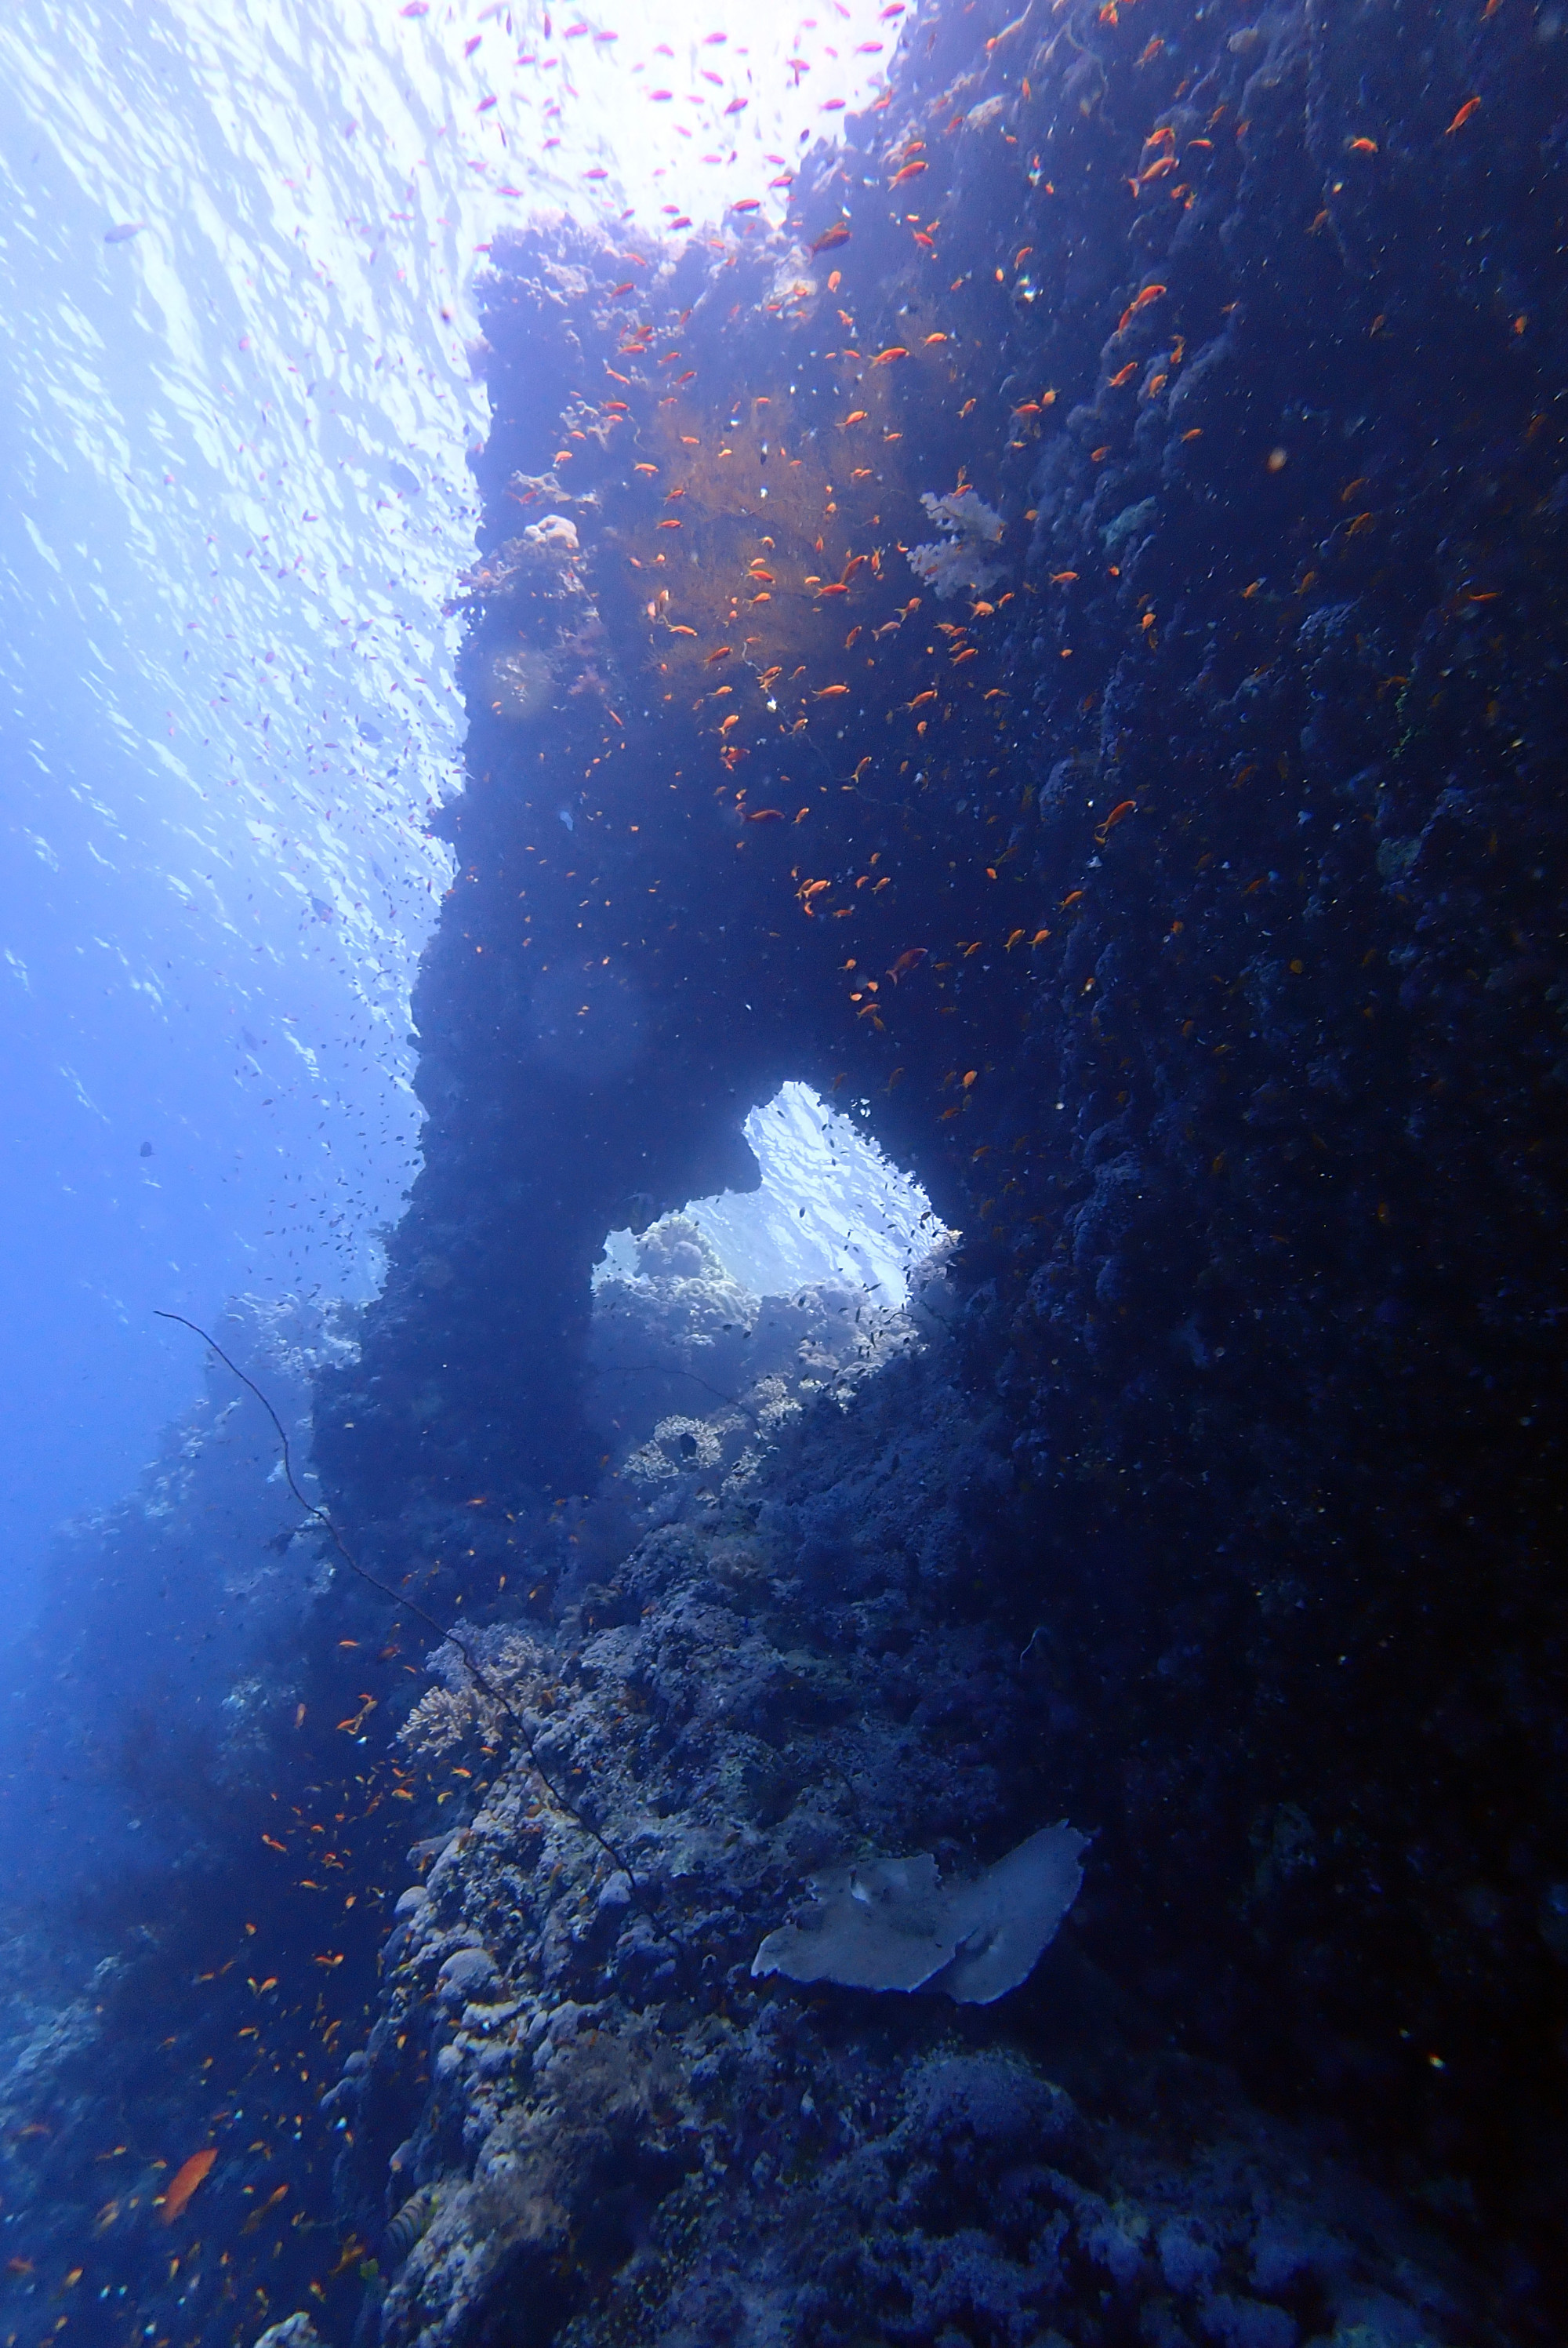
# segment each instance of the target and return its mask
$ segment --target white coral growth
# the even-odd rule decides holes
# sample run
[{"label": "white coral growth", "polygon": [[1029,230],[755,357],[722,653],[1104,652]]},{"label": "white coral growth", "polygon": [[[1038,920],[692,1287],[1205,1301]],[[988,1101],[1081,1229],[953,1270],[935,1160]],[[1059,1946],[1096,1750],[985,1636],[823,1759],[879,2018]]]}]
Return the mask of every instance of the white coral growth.
[{"label": "white coral growth", "polygon": [[448,1641],[425,1660],[438,1682],[418,1700],[396,1735],[409,1751],[438,1757],[477,1735],[485,1741],[502,1735],[505,1716],[493,1691],[498,1686],[514,1704],[525,1700],[528,1687],[541,1676],[544,1653],[533,1641],[503,1626],[469,1630],[464,1642],[483,1670],[487,1685],[477,1684],[466,1658]]},{"label": "white coral growth", "polygon": [[939,498],[927,491],[921,500],[931,520],[950,534],[938,541],[907,549],[907,560],[917,574],[933,587],[938,600],[948,600],[964,590],[984,590],[1003,576],[1005,566],[987,551],[999,545],[1004,527],[1001,517],[968,487]]}]

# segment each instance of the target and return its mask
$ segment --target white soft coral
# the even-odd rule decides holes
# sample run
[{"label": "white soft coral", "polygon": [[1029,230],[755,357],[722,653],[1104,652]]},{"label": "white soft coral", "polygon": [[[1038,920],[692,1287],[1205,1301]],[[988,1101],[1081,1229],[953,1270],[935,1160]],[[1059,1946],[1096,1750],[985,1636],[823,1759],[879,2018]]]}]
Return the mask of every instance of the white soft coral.
[{"label": "white soft coral", "polygon": [[907,549],[907,559],[917,575],[932,586],[938,600],[949,599],[964,590],[984,590],[1003,576],[1005,566],[990,551],[1000,543],[1004,526],[1000,517],[968,487],[942,497],[924,492],[921,500],[931,520],[950,534],[939,540]]}]

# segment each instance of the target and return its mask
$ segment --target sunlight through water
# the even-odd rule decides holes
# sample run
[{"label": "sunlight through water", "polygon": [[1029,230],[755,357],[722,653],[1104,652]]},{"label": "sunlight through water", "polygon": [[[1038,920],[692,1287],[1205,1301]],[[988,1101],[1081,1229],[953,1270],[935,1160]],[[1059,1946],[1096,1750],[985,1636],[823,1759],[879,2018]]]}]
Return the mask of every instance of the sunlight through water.
[{"label": "sunlight through water", "polygon": [[[155,1304],[210,1311],[233,1292],[365,1295],[418,1157],[407,993],[449,870],[427,816],[457,784],[462,730],[448,600],[474,550],[469,456],[487,430],[465,294],[499,225],[561,213],[639,233],[721,232],[731,204],[785,205],[790,160],[867,96],[902,12],[825,5],[816,18],[719,6],[565,15],[487,7],[105,0],[69,8],[26,0],[0,20],[0,170],[8,221],[0,269],[8,328],[0,372],[10,462],[0,495],[7,911],[0,949],[9,1081],[42,1105],[13,1143],[0,1206],[35,1241],[5,1292],[21,1406],[4,1513],[15,1536],[119,1488],[192,1375],[149,1334]],[[49,1266],[64,1260],[76,1274],[63,1297]]]}]

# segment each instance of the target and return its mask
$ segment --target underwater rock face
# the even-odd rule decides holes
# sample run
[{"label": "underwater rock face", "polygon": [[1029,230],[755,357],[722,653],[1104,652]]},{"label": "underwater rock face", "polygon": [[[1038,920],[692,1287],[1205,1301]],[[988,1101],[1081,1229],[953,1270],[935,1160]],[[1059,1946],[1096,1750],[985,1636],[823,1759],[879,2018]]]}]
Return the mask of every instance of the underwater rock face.
[{"label": "underwater rock face", "polygon": [[[1040,1768],[1037,1663],[980,1620],[955,1632],[953,1607],[1019,1503],[986,1471],[984,1439],[932,1347],[887,1369],[844,1415],[825,1406],[703,1496],[692,1470],[682,1519],[645,1532],[621,1562],[609,1625],[520,1641],[470,1632],[574,1816],[517,1746],[500,1758],[497,1713],[475,1701],[443,1755],[490,1772],[465,1822],[411,1853],[424,1878],[398,1900],[374,2027],[328,2099],[345,2132],[338,2175],[343,2218],[379,2260],[370,2314],[386,2344],[556,2335],[583,2343],[874,2336],[931,2343],[959,2323],[989,2341],[1142,2339],[1356,2337],[1460,2342],[1481,2299],[1474,2275],[1320,2143],[1260,2116],[1221,2067],[1158,2047],[1093,1961],[1075,1908],[1034,1981],[957,2019],[952,2003],[756,1980],[756,1932],[788,1911],[801,1877],[886,1885],[958,1909],[938,1956],[974,1927],[965,1900],[993,1893],[1019,1866],[1050,1890],[1048,1932],[1078,1877],[1081,1837],[1050,1828],[976,1876],[974,1849],[1005,1849]],[[1050,1771],[1071,1775],[1075,1722],[1061,1702],[1046,1736]],[[941,1861],[886,1862],[917,1822],[939,1829]]]},{"label": "underwater rock face", "polygon": [[[497,546],[572,427],[579,572],[600,621],[610,698],[571,697],[542,762],[471,696],[470,788],[445,816],[464,874],[421,982],[425,1164],[356,1369],[322,1385],[317,1452],[344,1506],[400,1557],[422,1517],[473,1499],[536,1522],[541,1497],[591,1490],[592,1570],[542,1550],[534,1611],[609,1695],[572,1734],[585,1744],[642,1719],[651,1846],[710,1921],[677,1929],[584,1880],[572,1924],[539,1921],[544,1989],[598,2010],[609,1993],[587,1956],[614,1931],[613,1994],[723,2037],[723,1990],[802,1878],[879,1852],[930,1850],[960,1873],[1062,1810],[1097,1831],[1093,1876],[1045,1966],[1078,1949],[1138,2013],[1279,2107],[1330,2116],[1367,2163],[1409,2178],[1520,2298],[1552,2294],[1562,1963],[1553,1921],[1568,1795],[1549,1672],[1563,1642],[1559,1322],[1568,1304],[1562,1190],[1564,627],[1560,256],[1568,50],[1508,14],[1422,15],[1420,79],[1399,74],[1406,16],[1286,5],[1250,26],[1142,5],[1042,22],[994,6],[926,17],[842,158],[809,157],[791,194],[798,266],[740,230],[720,266],[694,250],[641,294],[646,360],[621,350],[612,253],[542,232],[497,244],[484,302],[497,430],[477,468]],[[932,1333],[951,1405],[858,1461],[875,1388],[782,1436],[815,1460],[811,1497],[785,1499],[693,1396],[667,1406],[644,1465],[677,1510],[659,1539],[733,1544],[667,1596],[589,1424],[590,1263],[628,1197],[657,1215],[720,1185],[745,1113],[787,1076],[870,1106],[873,1133],[963,1237]],[[1268,2309],[1193,2206],[1126,2245],[1111,2224],[1048,2319],[997,2279],[982,2336],[1081,2335],[1091,2266],[1189,2296],[1146,2336],[1277,2339],[1327,2330],[1321,2281]],[[462,2165],[506,2111],[536,2153],[553,2123],[475,2032],[441,2086],[483,2078],[487,2121],[432,2108],[428,2158]],[[898,561],[946,496],[998,516],[983,590],[942,599]],[[624,2246],[691,2153],[689,2111],[655,2095],[604,2157],[635,2173]],[[726,2332],[767,2257],[815,2272],[804,2232],[726,2238],[738,2282],[681,2320]],[[851,2056],[813,2036],[788,2088],[826,2111],[880,2031],[836,1988]],[[544,963],[580,978],[581,1062],[550,1063],[526,1018]],[[1057,2065],[1033,1984],[966,2023]],[[600,1082],[588,1036],[636,1001],[635,1049]],[[934,1514],[883,1533],[913,1452]],[[414,2336],[437,2265],[399,2282],[391,2333]],[[972,2321],[930,2281],[911,2337]],[[912,160],[925,164],[917,222],[879,199]],[[486,1917],[484,1837],[451,1862]],[[899,1730],[850,1732],[872,1684]],[[723,1798],[704,1753],[743,1726]],[[679,389],[658,368],[676,346],[702,361]],[[433,1252],[454,1267],[439,1293],[410,1275]],[[571,2120],[562,2174],[593,2173]],[[798,2319],[828,2337],[830,2287]]]},{"label": "underwater rock face", "polygon": [[627,1493],[654,1505],[674,1498],[688,1469],[725,1476],[776,1442],[824,1395],[845,1405],[857,1386],[920,1342],[923,1291],[938,1283],[936,1258],[910,1271],[916,1292],[909,1310],[878,1308],[864,1291],[815,1281],[784,1296],[753,1294],[730,1275],[702,1230],[682,1216],[667,1216],[650,1226],[638,1247],[636,1278],[604,1276],[596,1284],[588,1348],[589,1421],[610,1445],[616,1478]]}]

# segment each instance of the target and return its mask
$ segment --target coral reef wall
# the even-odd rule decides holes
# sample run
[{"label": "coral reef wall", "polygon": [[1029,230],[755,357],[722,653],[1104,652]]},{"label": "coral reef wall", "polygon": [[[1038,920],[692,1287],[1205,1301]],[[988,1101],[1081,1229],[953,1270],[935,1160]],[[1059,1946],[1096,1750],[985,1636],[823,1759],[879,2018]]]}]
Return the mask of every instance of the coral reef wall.
[{"label": "coral reef wall", "polygon": [[[1100,1828],[1079,1934],[1103,1972],[1188,2046],[1244,2063],[1255,2092],[1337,2117],[1399,2168],[1449,2178],[1450,2208],[1542,2258],[1561,2133],[1568,1890],[1561,1706],[1564,1086],[1564,305],[1568,56],[1555,15],[1526,6],[1032,7],[1010,23],[986,1],[909,26],[886,101],[804,168],[784,237],[743,220],[671,264],[543,231],[497,246],[483,297],[494,431],[479,461],[489,536],[470,598],[468,788],[444,819],[462,866],[418,993],[426,1161],[357,1363],[320,1382],[317,1461],[341,1504],[389,1556],[433,1513],[474,1502],[487,1522],[592,1489],[599,1459],[581,1401],[592,1262],[606,1231],[745,1177],[743,1117],[785,1076],[870,1106],[875,1135],[964,1235],[946,1310],[987,1512],[947,1602],[1030,1663],[1009,1722],[1040,1739],[1031,1796]],[[905,555],[966,488],[1001,520],[978,593],[939,601]]]},{"label": "coral reef wall", "polygon": [[[77,1520],[57,1540],[38,1615],[14,1637],[0,1692],[6,1735],[0,1843],[7,1896],[0,1968],[0,2180],[6,2256],[0,2276],[0,2315],[13,2342],[179,2338],[216,2347],[259,2330],[274,2292],[351,2325],[359,2283],[330,2229],[333,2141],[314,2106],[365,2025],[386,1914],[377,1892],[376,1824],[397,1781],[358,1731],[366,1675],[318,1538],[280,1476],[276,1431],[256,1399],[214,1360],[205,1393],[174,1426],[138,1490],[114,1509]],[[334,1320],[299,1300],[233,1302],[213,1333],[278,1411],[309,1494],[310,1383],[323,1363],[353,1350]],[[203,2148],[216,2159],[178,2225],[166,2196],[182,2162]],[[384,1619],[377,1622],[381,1692],[392,1663]],[[386,1873],[401,1864],[406,1829],[395,1831]]]}]

